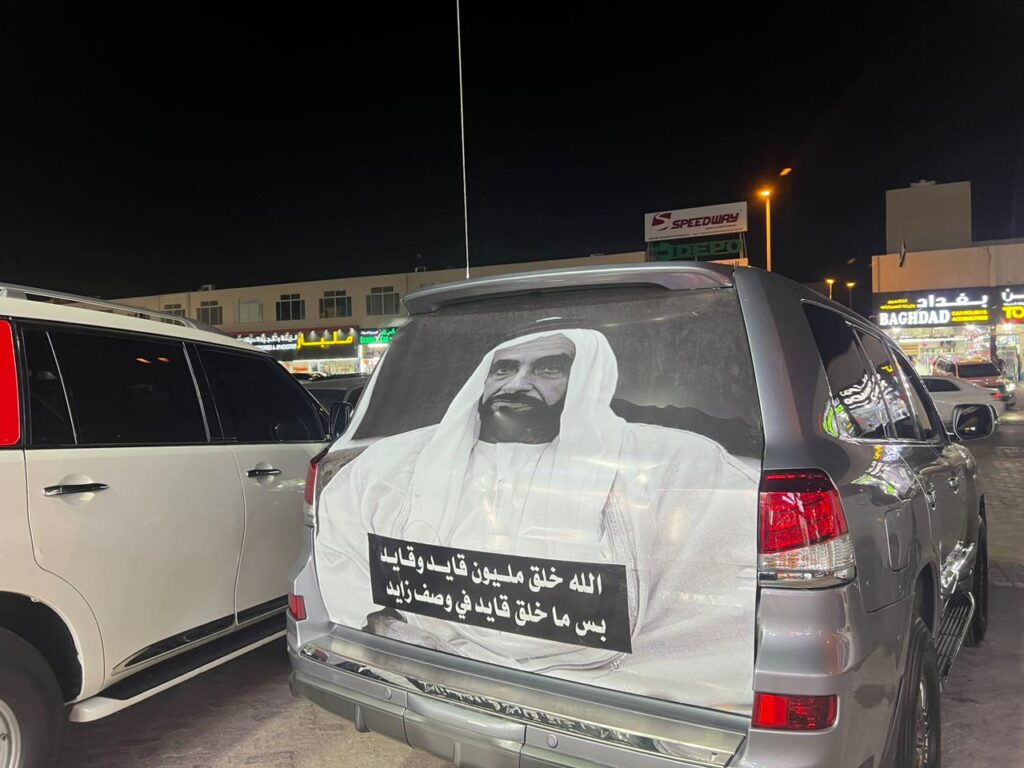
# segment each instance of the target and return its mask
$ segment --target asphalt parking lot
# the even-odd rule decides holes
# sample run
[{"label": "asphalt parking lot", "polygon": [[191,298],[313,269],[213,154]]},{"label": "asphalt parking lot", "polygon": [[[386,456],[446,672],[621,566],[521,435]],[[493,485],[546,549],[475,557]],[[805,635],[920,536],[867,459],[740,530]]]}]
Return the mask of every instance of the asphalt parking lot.
[{"label": "asphalt parking lot", "polygon": [[[69,725],[61,768],[233,768],[237,766],[265,766],[269,768],[325,768],[329,766],[365,766],[369,768],[434,768],[448,764],[376,735],[356,733],[352,725],[304,701],[292,699],[287,686],[288,664],[282,640],[251,653],[110,718],[93,723]],[[978,647],[964,650],[943,697],[943,755],[945,768],[965,768],[1024,765],[1024,510],[1019,501],[1024,488],[1024,414],[1014,412],[1005,417],[997,435],[973,448],[984,472],[989,514],[992,596],[988,639]]]}]

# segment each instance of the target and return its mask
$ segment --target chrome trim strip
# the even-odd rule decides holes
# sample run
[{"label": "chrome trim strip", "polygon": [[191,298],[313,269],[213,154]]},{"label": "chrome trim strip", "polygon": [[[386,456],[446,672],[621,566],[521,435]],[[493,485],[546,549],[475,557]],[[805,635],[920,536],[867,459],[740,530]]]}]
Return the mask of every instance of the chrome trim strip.
[{"label": "chrome trim strip", "polygon": [[[445,702],[456,707],[480,711],[528,726],[526,744],[535,727],[545,733],[569,734],[589,743],[596,742],[619,749],[626,749],[683,764],[709,766],[724,766],[740,747],[746,734],[676,722],[674,738],[644,730],[631,730],[591,720],[559,714],[551,708],[539,708],[499,698],[473,693],[443,684],[386,672],[342,656],[314,641],[298,650],[301,657],[342,672],[355,678],[353,687],[360,689],[357,680],[371,681],[384,687],[383,696],[391,704],[402,700],[411,712],[418,713],[417,699],[424,697]],[[522,688],[521,695],[528,699],[530,691]],[[653,723],[647,718],[647,725],[661,725],[665,723]],[[543,742],[550,746],[550,738]]]}]

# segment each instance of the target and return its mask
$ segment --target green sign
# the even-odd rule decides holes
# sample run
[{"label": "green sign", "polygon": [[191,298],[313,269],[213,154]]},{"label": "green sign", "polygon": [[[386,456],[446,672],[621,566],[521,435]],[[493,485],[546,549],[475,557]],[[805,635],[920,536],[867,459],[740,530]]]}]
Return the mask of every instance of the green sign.
[{"label": "green sign", "polygon": [[700,242],[684,241],[664,241],[652,243],[650,247],[650,259],[657,261],[690,260],[703,261],[738,258],[742,258],[742,243],[739,237],[727,238]]},{"label": "green sign", "polygon": [[398,327],[390,327],[379,329],[361,329],[359,340],[359,344],[388,344],[397,331]]}]

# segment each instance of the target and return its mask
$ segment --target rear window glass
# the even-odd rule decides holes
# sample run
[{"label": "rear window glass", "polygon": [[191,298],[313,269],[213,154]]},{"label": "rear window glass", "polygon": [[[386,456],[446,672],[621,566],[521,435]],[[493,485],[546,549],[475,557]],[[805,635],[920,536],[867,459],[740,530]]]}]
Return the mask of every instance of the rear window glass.
[{"label": "rear window glass", "polygon": [[[688,430],[711,437],[733,454],[760,458],[762,451],[761,427],[750,350],[734,290],[670,292],[662,289],[635,288],[524,296],[449,307],[416,319],[397,333],[383,362],[369,406],[359,424],[355,439],[393,435],[439,423],[452,401],[494,347],[531,334],[581,330],[597,332],[609,344],[616,368],[599,374],[616,378],[610,408],[625,421]],[[538,368],[537,377],[558,377],[559,371]],[[515,375],[512,371],[494,370],[495,381]],[[539,361],[543,365],[562,365],[556,357]]]},{"label": "rear window glass", "polygon": [[958,375],[963,378],[994,377],[1000,375],[999,371],[995,365],[991,363],[975,363],[971,364],[958,364]]}]

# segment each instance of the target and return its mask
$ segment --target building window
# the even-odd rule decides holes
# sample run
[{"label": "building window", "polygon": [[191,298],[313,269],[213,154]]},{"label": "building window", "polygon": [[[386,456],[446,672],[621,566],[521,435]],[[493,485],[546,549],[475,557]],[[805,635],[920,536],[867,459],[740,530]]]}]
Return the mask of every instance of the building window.
[{"label": "building window", "polygon": [[262,322],[263,318],[261,301],[238,301],[238,323],[253,323]]},{"label": "building window", "polygon": [[186,317],[186,311],[179,302],[174,304],[165,304],[163,307],[163,312],[173,315],[182,317]]},{"label": "building window", "polygon": [[223,309],[215,299],[210,301],[201,301],[197,313],[197,320],[211,325],[221,325],[223,322]]},{"label": "building window", "polygon": [[319,318],[351,317],[352,313],[352,301],[350,296],[347,296],[346,291],[342,290],[327,290],[319,301]]},{"label": "building window", "polygon": [[276,302],[276,321],[305,320],[305,303],[298,293],[292,294],[282,294],[279,301]]},{"label": "building window", "polygon": [[372,287],[370,293],[366,298],[367,314],[372,316],[389,315],[397,315],[400,313],[399,304],[399,296],[392,286]]}]

